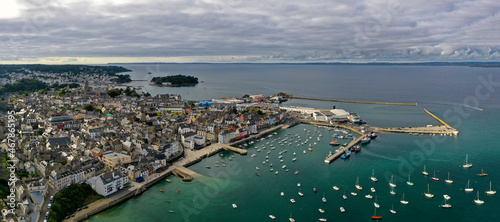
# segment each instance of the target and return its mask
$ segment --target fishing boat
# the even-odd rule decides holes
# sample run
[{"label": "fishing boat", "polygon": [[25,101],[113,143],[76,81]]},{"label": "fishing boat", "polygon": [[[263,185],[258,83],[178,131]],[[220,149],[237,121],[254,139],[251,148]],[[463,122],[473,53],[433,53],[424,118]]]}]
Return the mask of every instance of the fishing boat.
[{"label": "fishing boat", "polygon": [[366,197],[364,198],[371,199],[373,198],[373,196],[369,194],[364,196]]},{"label": "fishing boat", "polygon": [[340,207],[340,211],[341,213],[345,213],[345,211],[344,207]]},{"label": "fishing boat", "polygon": [[431,179],[434,181],[439,181],[439,178],[436,177],[435,172],[434,170],[434,175]]},{"label": "fishing boat", "polygon": [[442,196],[447,200],[451,199],[451,197],[449,195],[445,194]]},{"label": "fishing boat", "polygon": [[292,204],[296,202],[294,199],[290,199],[290,201]]},{"label": "fishing boat", "polygon": [[277,218],[273,215],[269,215],[269,217],[273,220]]},{"label": "fishing boat", "polygon": [[466,154],[466,157],[465,164],[463,164],[463,168],[468,168],[472,167],[472,164],[468,162],[468,154]]},{"label": "fishing boat", "polygon": [[164,190],[160,190],[160,192],[166,192]]},{"label": "fishing boat", "polygon": [[406,205],[406,204],[410,203],[408,201],[404,200],[404,194],[403,192],[402,199],[400,201],[401,203]]},{"label": "fishing boat", "polygon": [[324,203],[328,202],[327,201],[323,193],[322,202]]},{"label": "fishing boat", "polygon": [[408,176],[408,181],[406,183],[411,186],[415,185],[414,184],[414,183],[410,181],[410,173]]},{"label": "fishing boat", "polygon": [[372,193],[375,193],[376,192],[375,188],[371,187],[370,189]]},{"label": "fishing boat", "polygon": [[314,151],[310,148],[308,148],[308,151]]},{"label": "fishing boat", "polygon": [[392,209],[391,207],[390,211],[392,214],[396,214],[397,213],[394,209],[394,204],[392,204]]},{"label": "fishing boat", "polygon": [[375,196],[375,202],[373,203],[375,207],[376,208],[380,208],[380,206],[377,202],[377,196]]},{"label": "fishing boat", "polygon": [[351,152],[348,150],[346,150],[344,154],[341,155],[341,159],[346,159],[350,157]]},{"label": "fishing boat", "polygon": [[232,206],[235,210],[237,207],[237,205],[233,203]]},{"label": "fishing boat", "polygon": [[361,144],[366,144],[370,143],[370,138],[366,137],[361,140]]},{"label": "fishing boat", "polygon": [[357,188],[355,189],[362,190],[362,188],[359,184],[359,177],[357,177],[356,183],[355,187]]},{"label": "fishing boat", "polygon": [[376,182],[379,180],[375,177],[374,172],[374,168],[372,171],[372,176],[369,178],[373,181]]},{"label": "fishing boat", "polygon": [[426,197],[431,198],[435,197],[434,196],[434,195],[430,193],[430,186],[428,183],[428,188],[426,193],[424,193]]},{"label": "fishing boat", "polygon": [[361,148],[359,146],[355,146],[354,148],[354,152],[356,152],[356,153],[361,151]]},{"label": "fishing boat", "polygon": [[336,146],[341,145],[339,143],[335,141],[331,141],[329,144],[333,146]]},{"label": "fishing boat", "polygon": [[376,207],[374,211],[374,216],[371,217],[372,220],[382,220],[382,216],[376,216]]},{"label": "fishing boat", "polygon": [[391,194],[392,195],[396,195],[396,192],[395,192],[393,187],[391,187],[390,195]]},{"label": "fishing boat", "polygon": [[339,187],[335,186],[333,186],[333,189],[337,191],[339,190]]},{"label": "fishing boat", "polygon": [[472,192],[473,190],[473,188],[470,188],[470,181],[469,179],[466,187],[464,190],[467,192]]},{"label": "fishing boat", "polygon": [[394,184],[393,180],[394,182],[393,176],[392,174],[391,179],[389,183],[390,187],[396,187],[396,184]]},{"label": "fishing boat", "polygon": [[478,176],[483,177],[489,175],[483,172],[485,171],[482,169],[481,169],[481,173],[478,174]]},{"label": "fishing boat", "polygon": [[441,205],[439,206],[442,208],[446,208],[444,209],[450,208],[453,206],[447,203],[447,201],[449,199],[444,198],[444,199]]},{"label": "fishing boat", "polygon": [[475,199],[474,200],[475,203],[478,204],[483,204],[484,202],[484,201],[479,199],[479,191],[477,191],[477,194]]},{"label": "fishing boat", "polygon": [[485,192],[487,193],[486,194],[492,195],[496,194],[496,191],[492,190],[492,183],[490,180],[490,190]]},{"label": "fishing boat", "polygon": [[422,172],[423,175],[428,176],[428,172],[426,172],[426,165],[424,165],[424,170]]},{"label": "fishing boat", "polygon": [[450,172],[448,172],[448,179],[444,181],[449,184],[453,183],[453,180],[450,180]]},{"label": "fishing boat", "polygon": [[322,209],[320,208],[318,209],[320,213],[324,213],[326,212]]},{"label": "fishing boat", "polygon": [[295,175],[297,175],[299,172],[300,171],[295,171]]}]

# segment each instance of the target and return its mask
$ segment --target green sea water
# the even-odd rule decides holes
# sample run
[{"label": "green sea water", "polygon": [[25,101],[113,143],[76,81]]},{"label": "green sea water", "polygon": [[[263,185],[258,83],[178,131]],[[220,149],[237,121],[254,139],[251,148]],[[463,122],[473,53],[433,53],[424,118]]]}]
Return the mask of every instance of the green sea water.
[{"label": "green sea water", "polygon": [[[500,82],[495,69],[459,67],[408,67],[413,72],[424,72],[420,79],[411,75],[398,73],[399,67],[372,67],[373,74],[367,76],[365,67],[351,67],[341,71],[352,75],[332,75],[351,86],[348,91],[353,99],[359,91],[370,88],[372,93],[358,96],[370,101],[419,102],[417,107],[356,104],[335,104],[340,108],[357,113],[371,125],[380,126],[411,126],[438,125],[436,121],[423,112],[424,107],[447,121],[460,131],[459,136],[419,136],[391,133],[382,133],[370,143],[362,146],[362,151],[345,160],[339,159],[328,165],[324,163],[325,156],[336,148],[328,145],[335,131],[308,125],[298,125],[289,129],[277,131],[276,135],[248,147],[249,154],[245,156],[229,152],[222,152],[190,167],[201,175],[192,182],[186,183],[175,177],[170,177],[172,183],[160,182],[141,195],[89,219],[91,221],[270,221],[269,214],[276,216],[276,221],[288,221],[290,215],[297,221],[316,221],[320,218],[325,218],[329,221],[368,221],[374,213],[374,199],[365,199],[366,193],[377,197],[377,201],[380,206],[376,213],[386,221],[500,221],[500,202],[497,195],[486,195],[491,180],[495,191],[500,189],[500,174],[497,170],[500,155],[499,144],[500,97],[497,88],[492,88],[488,97],[479,98],[475,91],[481,83],[479,77],[487,78],[491,73],[493,80]],[[315,101],[293,100],[283,105],[302,105],[320,108],[329,108],[333,103]],[[308,144],[303,146],[290,145],[280,146],[274,139],[295,138],[298,133],[302,142],[312,136]],[[328,80],[329,72],[335,73],[335,67],[309,67]],[[450,196],[451,210],[438,207],[443,201],[443,193]],[[320,97],[340,98],[327,92],[337,92],[336,88],[324,88]],[[407,85],[410,94],[397,83],[409,81],[415,84],[429,83],[424,86]],[[394,176],[396,195],[390,195],[388,181]],[[467,169],[462,167],[467,153],[474,167]],[[428,183],[435,198],[428,198],[424,196]],[[467,105],[481,107],[483,111],[456,105],[468,101]],[[473,203],[477,190],[484,204],[480,205]],[[466,193],[464,189],[469,179],[474,192]],[[357,84],[349,82],[355,75],[363,75]],[[354,185],[358,176],[363,190],[356,190]],[[183,96],[205,98],[203,93],[195,94],[183,94]],[[370,180],[373,168],[379,181],[375,183]],[[302,153],[314,141],[313,152]],[[409,204],[404,206],[400,201],[403,193]],[[278,151],[289,150],[282,154],[284,162],[280,163]],[[477,177],[482,168],[487,173],[487,177]],[[454,184],[445,184],[449,172]],[[435,173],[441,181],[433,181],[429,178]],[[297,87],[300,94],[307,94],[307,89]],[[409,173],[414,186],[406,185]],[[421,175],[425,164],[429,176]],[[175,66],[176,69],[196,69],[189,66],[181,67]],[[293,68],[285,66],[289,73],[294,73]],[[338,211],[341,206],[345,208],[345,214]],[[393,204],[397,214],[390,213]],[[339,186],[339,191],[332,190],[332,186]],[[327,204],[320,201],[324,194]],[[324,209],[326,213],[320,214],[318,208]],[[265,79],[260,79],[264,85],[269,84]],[[238,208],[233,210],[232,203],[237,204]],[[299,191],[305,194],[302,198],[298,195]],[[350,192],[357,192],[358,196],[352,196]],[[370,191],[371,187],[376,189],[375,194]],[[296,200],[295,205],[290,202],[291,198]],[[269,73],[269,78],[274,79],[273,73]],[[228,164],[222,167],[222,159]],[[343,194],[347,195],[347,201],[342,198]],[[317,141],[320,131],[323,136]],[[270,144],[277,148],[271,151]],[[270,161],[264,164],[267,155]],[[317,193],[313,193],[313,187],[317,188]],[[269,170],[272,162],[273,173]],[[283,165],[290,171],[285,172]],[[298,161],[291,161],[295,156]],[[166,193],[159,193],[160,188]]]}]

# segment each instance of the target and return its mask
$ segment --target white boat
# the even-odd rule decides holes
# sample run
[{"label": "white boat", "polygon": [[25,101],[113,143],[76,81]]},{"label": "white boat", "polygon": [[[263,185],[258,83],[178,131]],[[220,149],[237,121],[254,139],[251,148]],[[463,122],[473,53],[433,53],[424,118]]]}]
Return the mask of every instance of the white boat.
[{"label": "white boat", "polygon": [[426,197],[431,198],[435,197],[434,196],[434,195],[430,193],[430,186],[428,183],[428,188],[427,193],[424,193]]},{"label": "white boat", "polygon": [[496,194],[496,191],[492,190],[492,183],[490,180],[490,190],[485,192],[487,193],[486,194],[492,195]]},{"label": "white boat", "polygon": [[372,175],[370,178],[372,181],[376,182],[379,180],[375,177],[374,173],[374,169],[373,168]]},{"label": "white boat", "polygon": [[336,186],[333,186],[333,189],[337,191],[340,189]]},{"label": "white boat", "polygon": [[410,175],[409,173],[408,180],[406,183],[411,186],[415,185],[414,184],[414,183],[410,181]]},{"label": "white boat", "polygon": [[320,213],[324,213],[326,212],[322,209],[320,208],[318,209]]},{"label": "white boat", "polygon": [[353,196],[357,196],[357,193],[355,192],[351,192],[352,197]]},{"label": "white boat", "polygon": [[468,162],[468,154],[466,154],[466,158],[465,163],[463,166],[463,168],[468,168],[472,167],[472,164]]},{"label": "white boat", "polygon": [[278,173],[278,171],[275,171],[275,175],[279,174]]},{"label": "white boat", "polygon": [[292,218],[292,214],[291,212],[289,219],[290,222],[295,222],[295,219]]},{"label": "white boat", "polygon": [[340,207],[340,212],[343,213],[345,212],[345,209],[342,207]]},{"label": "white boat", "polygon": [[443,195],[444,199],[448,200],[452,198],[448,195],[446,194]]},{"label": "white boat", "polygon": [[324,203],[328,202],[327,201],[323,193],[322,202]]},{"label": "white boat", "polygon": [[467,192],[472,192],[473,190],[473,188],[470,188],[470,180],[468,180],[467,186],[464,190]]},{"label": "white boat", "polygon": [[285,169],[286,167],[286,165],[284,165],[283,164],[282,169]]},{"label": "white boat", "polygon": [[294,162],[298,159],[296,158],[294,158],[293,157],[292,162]]},{"label": "white boat", "polygon": [[372,193],[375,193],[376,192],[375,188],[371,187],[370,189]]},{"label": "white boat", "polygon": [[283,196],[284,196],[284,192],[281,192],[280,195]]},{"label": "white boat", "polygon": [[380,208],[380,206],[377,202],[377,196],[375,196],[375,202],[373,203],[376,208]]},{"label": "white boat", "polygon": [[293,203],[297,202],[293,199],[290,199],[291,204],[292,203]]},{"label": "white boat", "polygon": [[390,187],[396,187],[396,183],[395,185],[393,181],[393,176],[392,174],[391,179],[389,183]]},{"label": "white boat", "polygon": [[449,204],[447,204],[447,200],[449,199],[444,198],[443,203],[439,206],[442,208],[446,208],[444,209],[450,208],[453,206]]},{"label": "white boat", "polygon": [[347,197],[344,193],[343,198],[345,201],[347,198]]},{"label": "white boat", "polygon": [[273,220],[277,218],[273,215],[269,215],[269,217]]},{"label": "white boat", "polygon": [[364,196],[366,197],[364,198],[371,199],[373,198],[373,196],[369,194]]},{"label": "white boat", "polygon": [[326,222],[328,220],[324,218],[320,218],[319,221]]},{"label": "white boat", "polygon": [[256,154],[252,154],[251,157],[256,157]]},{"label": "white boat", "polygon": [[362,190],[362,188],[359,184],[359,177],[357,177],[356,183],[355,187],[357,188],[355,189]]},{"label": "white boat", "polygon": [[483,204],[484,202],[484,201],[479,199],[479,191],[477,191],[477,193],[476,197],[474,201],[476,204]]},{"label": "white boat", "polygon": [[393,204],[392,205],[392,209],[391,207],[390,211],[392,214],[396,214],[397,213],[394,209]]},{"label": "white boat", "polygon": [[403,192],[402,199],[400,201],[401,203],[406,205],[406,204],[410,203],[408,201],[404,200],[404,194]]},{"label": "white boat", "polygon": [[258,167],[256,167],[256,170],[260,170],[260,168]]},{"label": "white boat", "polygon": [[233,203],[232,206],[235,210],[237,207],[237,205]]},{"label": "white boat", "polygon": [[422,172],[423,175],[428,176],[428,172],[426,172],[426,165],[424,165],[424,170]]},{"label": "white boat", "polygon": [[299,182],[297,185],[299,188],[301,186]]},{"label": "white boat", "polygon": [[448,172],[448,179],[444,181],[449,184],[453,183],[453,180],[450,180],[450,172]]},{"label": "white boat", "polygon": [[391,187],[390,195],[391,194],[392,195],[396,195],[396,191],[395,193],[394,188]]}]

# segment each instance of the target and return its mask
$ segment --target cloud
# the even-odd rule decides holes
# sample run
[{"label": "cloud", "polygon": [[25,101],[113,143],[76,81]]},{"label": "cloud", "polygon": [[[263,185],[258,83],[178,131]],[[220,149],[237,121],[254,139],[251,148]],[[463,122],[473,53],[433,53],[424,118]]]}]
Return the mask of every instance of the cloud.
[{"label": "cloud", "polygon": [[[350,1],[346,0],[324,1],[275,0],[261,1],[227,0],[178,0],[166,1],[146,0],[142,1],[122,0],[105,1],[97,0],[49,0],[42,5],[25,0],[14,5],[17,14],[9,17],[0,17],[0,60],[5,62],[25,60],[54,61],[46,58],[62,58],[54,60],[64,62],[92,61],[99,57],[103,63],[122,57],[127,61],[149,61],[190,61],[194,60],[216,62],[318,62],[341,61],[404,61],[423,60],[434,61],[451,60],[498,61],[500,48],[498,27],[500,2],[493,0],[459,1],[451,0],[430,1],[370,0]],[[70,60],[71,56],[78,59]]]}]

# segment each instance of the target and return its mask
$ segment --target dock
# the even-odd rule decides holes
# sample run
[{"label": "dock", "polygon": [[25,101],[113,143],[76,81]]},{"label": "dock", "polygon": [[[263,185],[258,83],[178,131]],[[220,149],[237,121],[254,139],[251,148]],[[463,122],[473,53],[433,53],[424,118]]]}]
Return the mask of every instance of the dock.
[{"label": "dock", "polygon": [[360,135],[364,135],[365,134],[360,131],[359,130],[347,125],[336,124],[332,124],[324,122],[320,122],[307,120],[301,120],[300,123],[310,124],[311,125],[315,125],[331,127],[338,127],[350,130],[351,131]]},{"label": "dock", "polygon": [[187,168],[180,166],[182,167],[178,167],[172,171],[173,174],[177,176],[182,177],[182,180],[186,182],[192,181],[194,176],[199,175],[199,174]]},{"label": "dock", "polygon": [[347,146],[340,148],[338,152],[337,152],[331,156],[325,159],[325,163],[329,164],[334,161],[334,160],[338,158],[343,154],[346,153],[344,152],[358,143],[367,136],[365,135],[363,135],[358,138],[350,142]]},{"label": "dock", "polygon": [[452,127],[448,124],[430,112],[428,110],[424,109],[425,112],[442,124],[442,125],[438,126],[434,126],[430,125],[422,127],[376,127],[370,126],[370,129],[371,128],[378,131],[391,132],[403,133],[420,134],[430,134],[453,135],[458,135],[459,131]]},{"label": "dock", "polygon": [[287,98],[300,99],[309,100],[328,101],[334,102],[353,103],[370,104],[389,105],[394,105],[413,106],[417,106],[417,103],[402,103],[384,102],[378,102],[360,101],[341,100],[335,99],[325,99],[315,98],[301,97],[291,96]]}]

